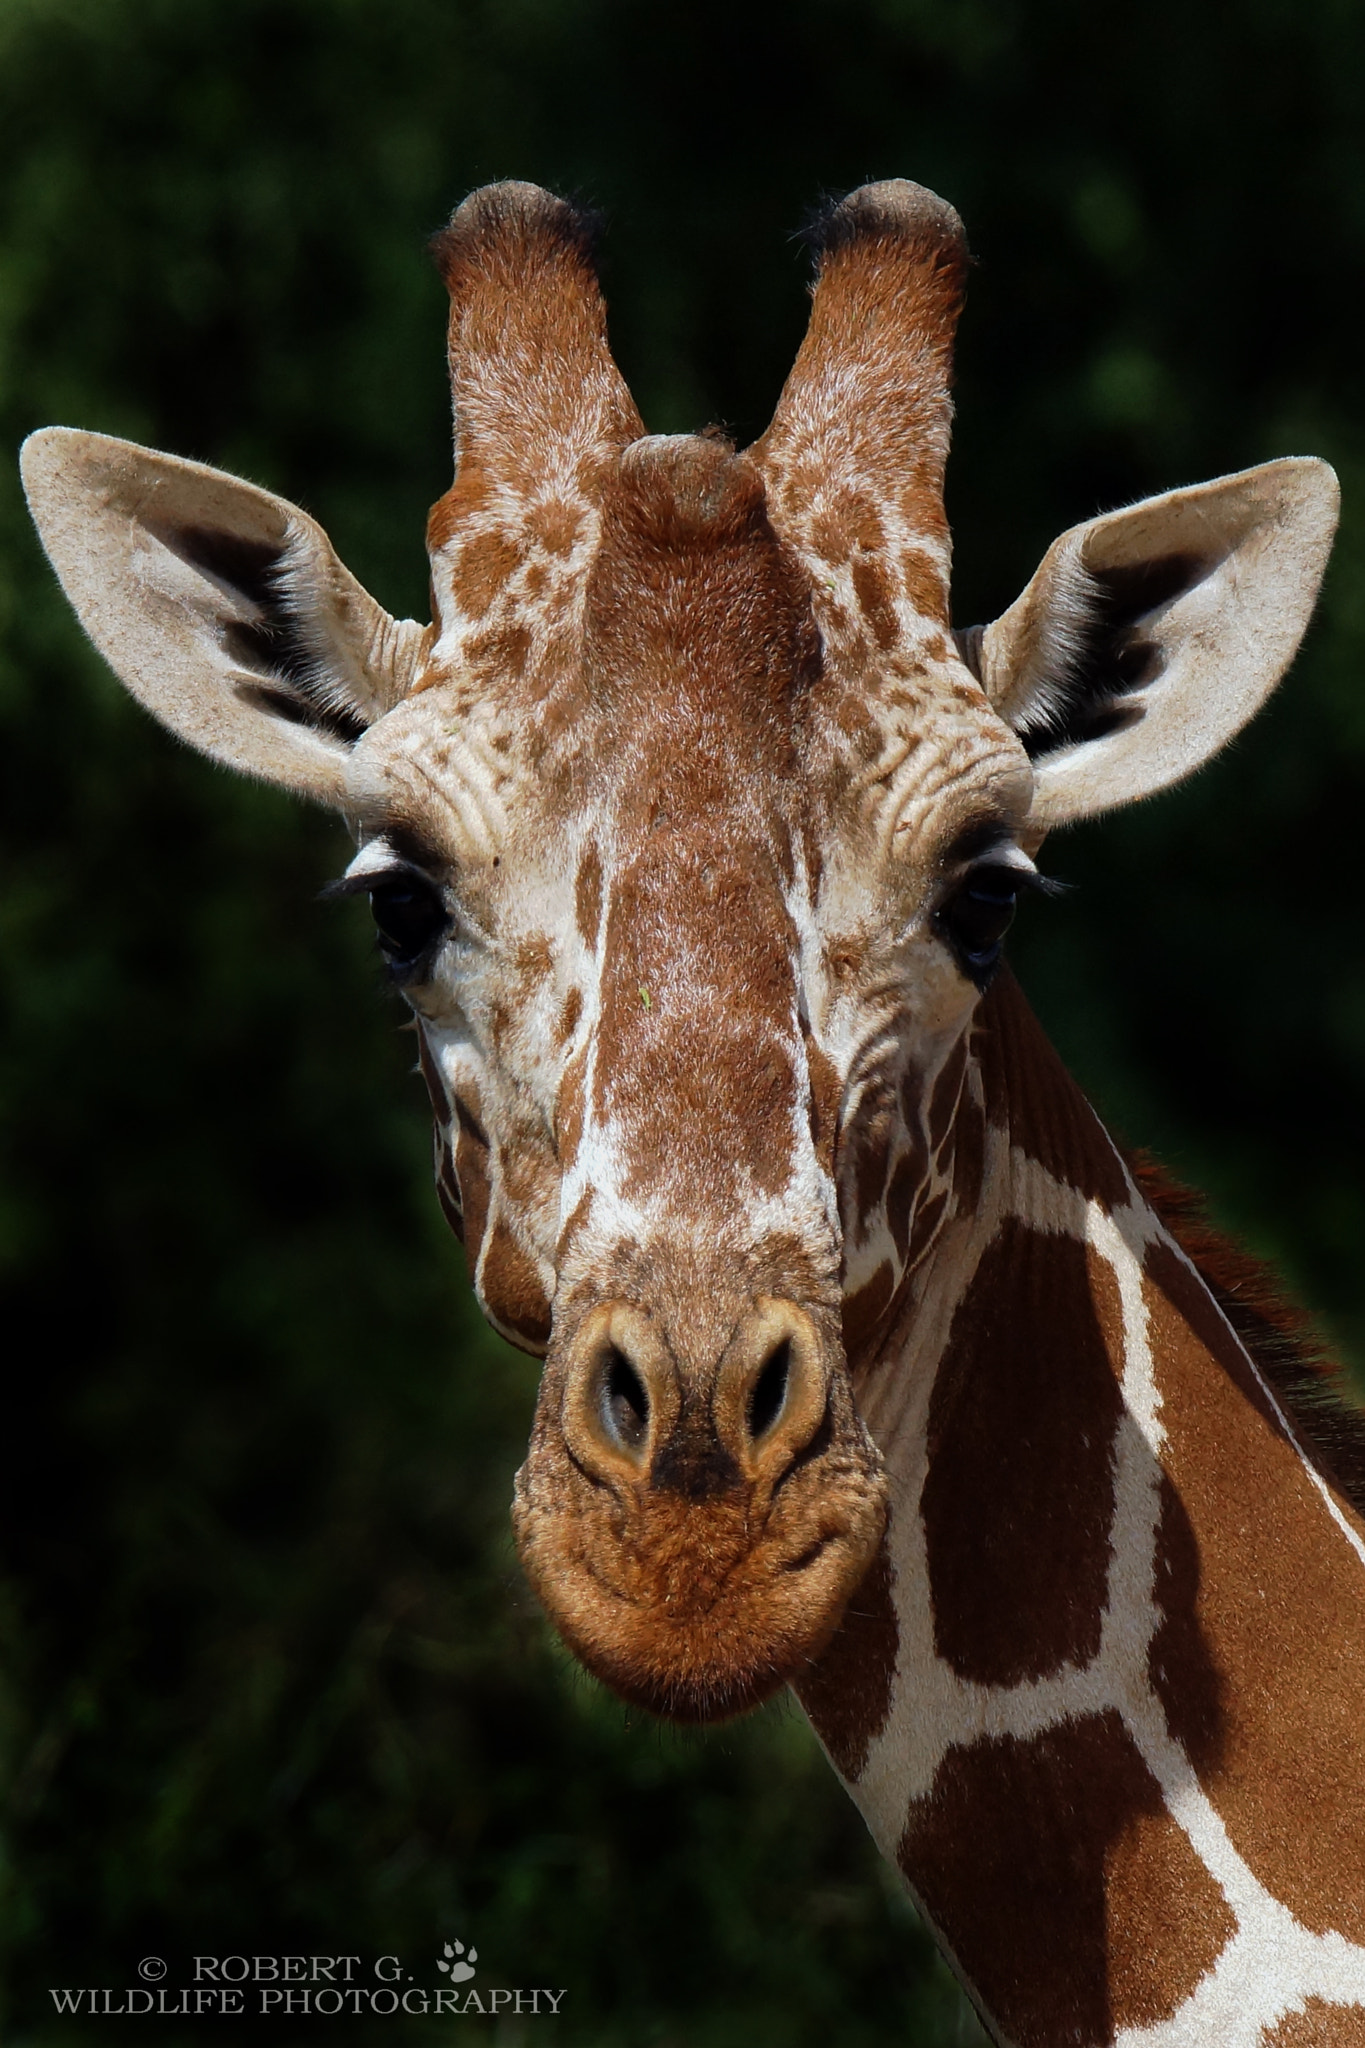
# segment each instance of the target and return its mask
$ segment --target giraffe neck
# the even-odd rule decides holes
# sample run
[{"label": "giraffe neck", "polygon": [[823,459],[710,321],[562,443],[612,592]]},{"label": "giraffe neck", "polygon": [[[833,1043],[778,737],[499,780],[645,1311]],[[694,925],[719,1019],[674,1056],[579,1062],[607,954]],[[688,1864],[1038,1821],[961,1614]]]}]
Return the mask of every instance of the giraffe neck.
[{"label": "giraffe neck", "polygon": [[984,1005],[967,1066],[961,1114],[984,1118],[984,1140],[962,1148],[976,1201],[957,1206],[860,1378],[860,1407],[888,1462],[893,1513],[884,1552],[829,1649],[797,1691],[882,1849],[898,1866],[997,2039],[1027,2048],[1066,2044],[1365,2044],[1365,1530],[1308,1456],[1270,1385],[1060,1064],[1013,984],[1001,981]]}]

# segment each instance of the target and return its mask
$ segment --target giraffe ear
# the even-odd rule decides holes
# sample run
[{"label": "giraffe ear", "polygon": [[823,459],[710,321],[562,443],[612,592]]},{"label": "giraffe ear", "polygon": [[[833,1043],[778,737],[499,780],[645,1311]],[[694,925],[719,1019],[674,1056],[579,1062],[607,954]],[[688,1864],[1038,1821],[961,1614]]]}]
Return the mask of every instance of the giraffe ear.
[{"label": "giraffe ear", "polygon": [[349,750],[362,732],[405,694],[416,670],[424,629],[392,619],[342,566],[321,528],[296,507],[253,485],[208,468],[101,435],[52,427],[29,436],[20,458],[29,506],[52,565],[87,634],[129,690],[172,731],[219,762],[329,804],[340,802]]},{"label": "giraffe ear", "polygon": [[1036,766],[1030,825],[1042,831],[1128,803],[1167,787],[1202,766],[1253,717],[1292,661],[1311,614],[1335,531],[1340,491],[1332,469],[1317,458],[1288,458],[1199,486],[1173,491],[1075,527],[1056,541],[1023,594],[994,625],[959,635],[959,646],[1001,716],[1018,732]]}]

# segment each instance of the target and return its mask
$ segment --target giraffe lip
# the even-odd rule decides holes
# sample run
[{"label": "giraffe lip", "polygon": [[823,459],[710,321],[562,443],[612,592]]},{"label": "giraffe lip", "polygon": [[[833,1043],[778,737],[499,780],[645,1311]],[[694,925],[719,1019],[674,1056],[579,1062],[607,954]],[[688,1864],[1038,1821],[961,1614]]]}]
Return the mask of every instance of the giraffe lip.
[{"label": "giraffe lip", "polygon": [[638,1610],[643,1604],[603,1572],[588,1556],[580,1554],[576,1561],[579,1569],[591,1580],[603,1595],[627,1609]]},{"label": "giraffe lip", "polygon": [[782,1560],[779,1568],[785,1573],[795,1574],[808,1569],[820,1560],[832,1545],[839,1541],[838,1532],[827,1532],[804,1546],[800,1552],[791,1558]]},{"label": "giraffe lip", "polygon": [[666,1497],[624,1523],[607,1513],[600,1491],[583,1489],[576,1500],[528,1476],[519,1486],[515,1514],[518,1547],[524,1567],[553,1624],[578,1658],[617,1695],[666,1718],[697,1723],[725,1719],[753,1708],[810,1665],[833,1633],[882,1538],[888,1508],[880,1464],[836,1473],[814,1514],[782,1516],[780,1526],[753,1526],[752,1503],[726,1496],[704,1504]]}]

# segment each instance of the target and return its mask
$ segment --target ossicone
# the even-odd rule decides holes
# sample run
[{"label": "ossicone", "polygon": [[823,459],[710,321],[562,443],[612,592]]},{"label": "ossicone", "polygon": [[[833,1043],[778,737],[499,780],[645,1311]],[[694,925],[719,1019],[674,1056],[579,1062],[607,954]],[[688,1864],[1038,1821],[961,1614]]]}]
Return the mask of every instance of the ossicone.
[{"label": "ossicone", "polygon": [[510,180],[480,188],[468,196],[453,213],[448,224],[431,238],[430,248],[446,287],[454,297],[476,279],[501,273],[507,283],[524,285],[532,274],[558,265],[578,270],[596,283],[595,251],[603,228],[602,216],[528,182]]},{"label": "ossicone", "polygon": [[642,422],[608,347],[604,304],[593,259],[598,217],[532,184],[508,182],[479,189],[465,199],[431,246],[450,295],[448,351],[453,406],[457,497],[438,508],[433,532],[436,546],[477,508],[490,490],[527,505],[549,486],[592,495],[605,462],[642,432]]},{"label": "ossicone", "polygon": [[[951,427],[952,350],[970,262],[963,226],[953,206],[915,183],[894,179],[860,188],[817,212],[804,232],[817,257],[809,327],[769,428],[750,453],[764,480],[772,524],[809,568],[816,590],[837,593],[841,616],[870,616],[882,657],[909,651],[927,619],[936,629],[947,625],[950,555],[942,487]],[[830,649],[839,635],[832,619],[825,636]],[[848,659],[861,670],[864,655],[854,646]]]},{"label": "ossicone", "polygon": [[810,213],[800,232],[800,238],[813,252],[820,272],[832,256],[872,244],[880,261],[890,256],[915,264],[926,263],[946,275],[961,291],[971,262],[963,222],[953,206],[928,189],[909,180],[895,179],[866,185],[838,198],[829,198]]}]

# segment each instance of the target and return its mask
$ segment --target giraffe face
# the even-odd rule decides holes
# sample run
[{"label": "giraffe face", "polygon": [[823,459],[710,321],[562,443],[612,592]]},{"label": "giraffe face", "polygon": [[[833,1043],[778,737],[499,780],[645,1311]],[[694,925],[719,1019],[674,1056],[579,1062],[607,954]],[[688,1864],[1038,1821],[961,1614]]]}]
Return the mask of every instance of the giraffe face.
[{"label": "giraffe face", "polygon": [[417,690],[357,744],[350,799],[368,832],[351,877],[371,890],[393,968],[418,1016],[449,1207],[458,1214],[482,1307],[504,1335],[547,1356],[533,1439],[516,1491],[517,1535],[529,1573],[564,1635],[593,1668],[626,1695],[682,1717],[735,1711],[772,1690],[820,1648],[875,1551],[886,1515],[879,1460],[856,1415],[844,1328],[850,1310],[864,1343],[943,1216],[950,1175],[929,1108],[947,1109],[978,987],[946,917],[972,872],[1017,875],[1032,774],[1017,740],[992,714],[941,632],[904,659],[896,704],[866,716],[886,666],[868,632],[863,679],[825,668],[828,622],[808,571],[772,528],[761,472],[716,439],[635,439],[597,481],[592,545],[559,634],[520,601],[531,670],[502,665],[507,628],[473,689],[467,645],[444,625],[468,612],[468,558],[503,565],[479,594],[495,612],[517,582],[543,596],[537,556],[463,518],[451,543],[438,507],[434,580],[442,624]]},{"label": "giraffe face", "polygon": [[1022,599],[960,652],[948,625],[949,544],[942,500],[951,347],[967,262],[957,216],[921,188],[894,183],[857,192],[827,216],[810,327],[768,433],[743,456],[715,437],[649,438],[606,346],[604,313],[579,217],[534,187],[492,187],[463,205],[436,247],[449,290],[457,475],[430,524],[432,627],[391,620],[346,571],[307,514],[240,480],[96,435],[51,428],[25,444],[24,480],[46,546],[90,634],[127,684],[166,724],[217,759],[337,807],[361,844],[344,887],[369,891],[392,970],[413,1008],[438,1127],[439,1186],[493,1323],[546,1364],[514,1511],[521,1556],[553,1619],[588,1664],[622,1693],[684,1718],[739,1711],[816,1658],[878,1548],[887,1512],[880,1461],[853,1404],[854,1379],[895,1323],[898,1356],[914,1360],[913,1280],[953,1215],[976,1208],[986,1143],[967,1031],[1033,850],[1050,826],[1150,793],[1207,760],[1271,689],[1301,635],[1335,521],[1335,485],[1324,465],[1286,461],[1089,522],[1056,542]]}]

